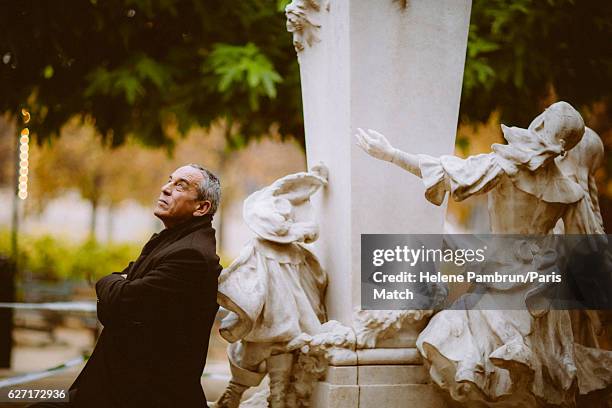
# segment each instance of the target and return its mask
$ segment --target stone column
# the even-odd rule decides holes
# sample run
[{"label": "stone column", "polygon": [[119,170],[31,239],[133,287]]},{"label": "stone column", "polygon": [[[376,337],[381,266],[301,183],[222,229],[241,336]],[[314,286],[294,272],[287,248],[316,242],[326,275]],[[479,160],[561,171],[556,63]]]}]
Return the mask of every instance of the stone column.
[{"label": "stone column", "polygon": [[[329,167],[329,187],[324,193],[312,198],[320,223],[320,237],[314,249],[330,278],[326,301],[329,317],[362,332],[362,343],[354,361],[332,362],[326,380],[317,385],[313,400],[314,406],[378,407],[405,406],[413,400],[424,408],[427,394],[434,407],[437,401],[414,347],[414,338],[424,323],[407,314],[358,312],[360,304],[360,235],[368,233],[442,233],[445,207],[435,207],[425,200],[423,186],[419,179],[387,163],[370,158],[355,145],[354,134],[357,127],[373,128],[385,134],[393,145],[403,150],[438,155],[453,153],[458,116],[471,4],[471,0],[295,0],[287,7],[288,29],[292,31],[300,67],[303,99],[308,166],[323,162]],[[373,322],[380,332],[364,332],[363,326]]]}]

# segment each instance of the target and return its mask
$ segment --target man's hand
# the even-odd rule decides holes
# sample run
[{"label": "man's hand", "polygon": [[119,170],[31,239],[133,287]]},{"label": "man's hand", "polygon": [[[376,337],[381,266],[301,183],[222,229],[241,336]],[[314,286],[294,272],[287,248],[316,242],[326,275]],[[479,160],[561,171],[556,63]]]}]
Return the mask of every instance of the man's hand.
[{"label": "man's hand", "polygon": [[355,136],[357,140],[357,145],[370,155],[375,158],[382,160],[391,162],[393,159],[395,150],[393,147],[385,137],[385,136],[369,128],[367,132],[360,128],[358,128]]}]

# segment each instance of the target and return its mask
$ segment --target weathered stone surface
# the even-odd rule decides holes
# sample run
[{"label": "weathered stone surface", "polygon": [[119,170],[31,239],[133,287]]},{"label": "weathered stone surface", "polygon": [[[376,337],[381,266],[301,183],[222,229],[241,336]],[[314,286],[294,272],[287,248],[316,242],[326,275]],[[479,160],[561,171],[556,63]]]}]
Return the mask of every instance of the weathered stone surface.
[{"label": "weathered stone surface", "polygon": [[417,384],[427,384],[431,383],[429,375],[423,365],[374,365],[370,366],[364,365],[358,367],[359,385],[368,385],[381,384],[386,385]]}]

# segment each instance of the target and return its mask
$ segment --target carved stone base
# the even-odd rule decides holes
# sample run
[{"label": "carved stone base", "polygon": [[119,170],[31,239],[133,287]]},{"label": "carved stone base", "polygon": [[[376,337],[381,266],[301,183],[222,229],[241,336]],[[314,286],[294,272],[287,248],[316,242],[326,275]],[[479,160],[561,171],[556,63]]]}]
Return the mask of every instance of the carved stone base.
[{"label": "carved stone base", "polygon": [[[415,349],[382,349],[360,350],[365,353],[363,361],[360,357],[357,365],[329,366],[324,379],[316,384],[310,404],[314,408],[388,408],[414,406],[421,408],[440,408],[449,406],[444,394],[435,385],[431,384],[427,372],[419,359]],[[400,357],[393,363],[393,356]]]}]

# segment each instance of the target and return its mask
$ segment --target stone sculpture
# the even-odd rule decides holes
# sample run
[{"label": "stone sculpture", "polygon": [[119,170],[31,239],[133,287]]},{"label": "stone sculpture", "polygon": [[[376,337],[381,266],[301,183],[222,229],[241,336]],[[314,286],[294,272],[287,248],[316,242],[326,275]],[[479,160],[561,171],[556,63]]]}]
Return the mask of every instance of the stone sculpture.
[{"label": "stone sculpture", "polygon": [[245,247],[239,257],[220,274],[219,283],[218,303],[230,311],[222,323],[220,331],[222,336],[231,343],[228,348],[232,378],[226,390],[217,402],[217,407],[238,407],[244,390],[259,384],[265,375],[269,374],[270,386],[268,401],[270,407],[296,406],[295,400],[305,397],[308,392],[300,388],[300,382],[309,381],[308,376],[295,370],[301,361],[294,351],[297,347],[287,347],[290,342],[301,336],[318,334],[326,318],[324,296],[327,283],[327,276],[314,255],[301,244],[316,241],[318,234],[318,227],[311,212],[309,197],[327,183],[327,169],[319,165],[310,171],[289,175],[278,180],[269,186],[252,194],[244,202],[243,215],[246,223],[257,236]]},{"label": "stone sculpture", "polygon": [[[394,148],[383,135],[375,131],[358,129],[357,145],[373,157],[390,162],[423,179],[426,198],[435,205],[441,205],[447,192],[457,201],[479,194],[488,194],[491,229],[494,234],[547,234],[562,231],[568,234],[603,234],[593,173],[603,158],[603,146],[598,136],[585,126],[581,115],[567,102],[556,102],[534,119],[527,129],[502,126],[503,135],[508,144],[492,144],[492,152],[462,159],[454,156],[433,157],[423,154],[410,154]],[[598,348],[596,333],[602,328],[596,313],[561,310],[534,311],[526,307],[521,310],[445,310],[435,315],[417,339],[417,346],[430,368],[430,377],[456,400],[499,406],[534,406],[545,404],[572,406],[578,396],[609,387],[612,383],[612,352]],[[537,247],[530,262],[535,267],[542,267]],[[519,291],[516,296],[526,302],[528,297]]]},{"label": "stone sculpture", "polygon": [[284,8],[287,19],[286,25],[287,30],[293,34],[293,42],[295,50],[299,53],[304,50],[306,45],[311,46],[320,40],[317,33],[321,26],[316,15],[324,8],[329,12],[329,4],[328,0],[294,0]]}]

